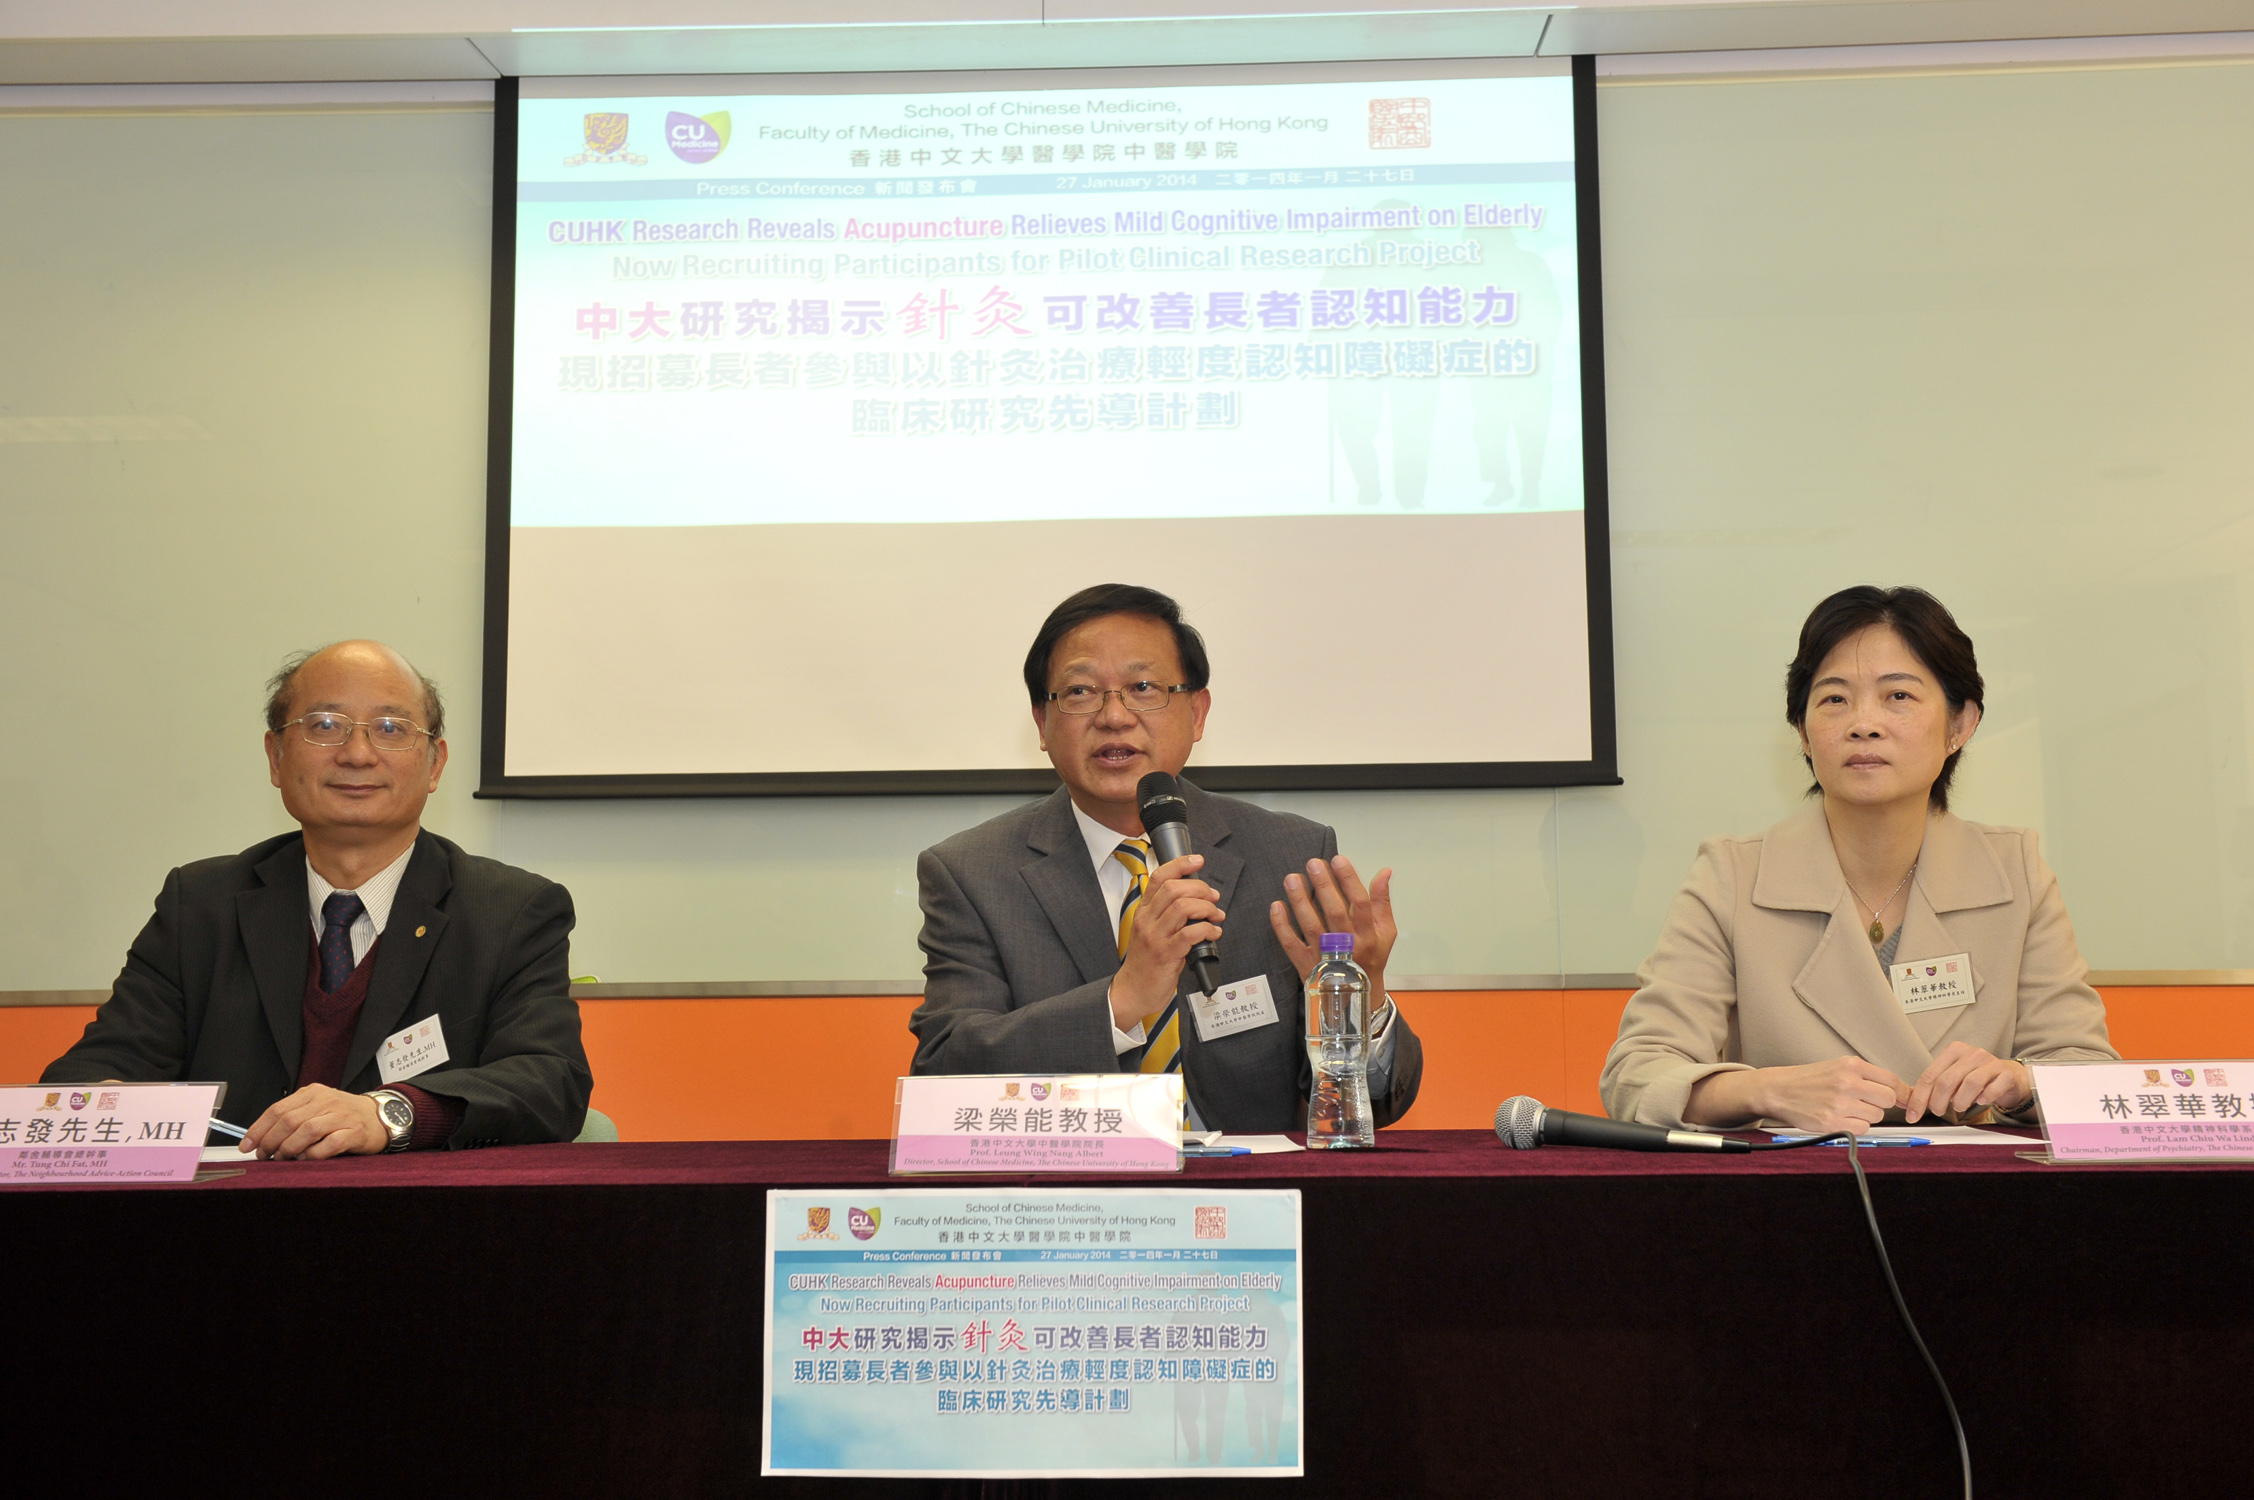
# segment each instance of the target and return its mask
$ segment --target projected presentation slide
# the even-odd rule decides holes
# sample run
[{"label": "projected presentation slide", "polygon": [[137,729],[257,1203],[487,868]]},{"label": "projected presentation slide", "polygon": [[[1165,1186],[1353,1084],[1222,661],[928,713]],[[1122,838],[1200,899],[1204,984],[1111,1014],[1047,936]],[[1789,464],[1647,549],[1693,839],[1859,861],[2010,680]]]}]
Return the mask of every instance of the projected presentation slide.
[{"label": "projected presentation slide", "polygon": [[[1573,81],[1561,63],[1491,77],[1354,76],[1336,68],[1105,76],[1101,88],[1041,74],[910,93],[885,80],[528,80],[518,110],[505,777],[996,771],[1044,766],[1016,666],[1047,608],[1091,581],[1140,581],[1176,594],[1213,645],[1216,709],[1194,766],[1590,763],[1596,754],[1587,595]],[[541,727],[595,705],[622,708],[617,731],[586,741]]]}]

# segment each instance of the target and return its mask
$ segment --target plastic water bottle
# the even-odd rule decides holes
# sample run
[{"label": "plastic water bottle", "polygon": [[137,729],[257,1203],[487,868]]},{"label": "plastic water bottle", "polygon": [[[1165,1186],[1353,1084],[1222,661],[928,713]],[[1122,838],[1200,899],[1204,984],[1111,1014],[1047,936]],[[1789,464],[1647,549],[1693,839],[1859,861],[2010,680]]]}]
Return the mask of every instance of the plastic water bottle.
[{"label": "plastic water bottle", "polygon": [[1304,1003],[1307,1048],[1313,1073],[1305,1143],[1312,1149],[1373,1147],[1374,1127],[1366,1077],[1369,982],[1366,972],[1353,960],[1354,940],[1352,933],[1324,933],[1320,940],[1321,960],[1305,980]]}]

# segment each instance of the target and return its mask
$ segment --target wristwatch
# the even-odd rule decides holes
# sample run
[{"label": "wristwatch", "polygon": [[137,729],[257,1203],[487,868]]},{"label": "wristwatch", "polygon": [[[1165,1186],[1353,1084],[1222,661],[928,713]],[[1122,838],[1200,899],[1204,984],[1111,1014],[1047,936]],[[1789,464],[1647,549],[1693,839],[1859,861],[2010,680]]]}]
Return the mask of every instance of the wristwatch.
[{"label": "wristwatch", "polygon": [[413,1104],[406,1096],[393,1089],[378,1089],[367,1094],[377,1104],[380,1118],[390,1136],[383,1153],[390,1154],[407,1150],[411,1140],[415,1116]]}]

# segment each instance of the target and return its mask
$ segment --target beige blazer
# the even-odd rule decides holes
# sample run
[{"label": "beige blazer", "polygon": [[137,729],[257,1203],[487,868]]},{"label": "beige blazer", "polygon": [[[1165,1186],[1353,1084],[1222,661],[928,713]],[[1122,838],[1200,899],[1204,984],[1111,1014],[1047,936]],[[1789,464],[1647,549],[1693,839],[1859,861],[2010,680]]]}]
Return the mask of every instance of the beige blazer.
[{"label": "beige blazer", "polygon": [[2057,883],[2029,830],[1971,824],[1945,812],[1930,818],[1897,948],[1897,963],[1970,953],[1976,998],[1969,1007],[1908,1013],[1898,1001],[1842,875],[1819,800],[1758,836],[1705,841],[1639,979],[1600,1077],[1604,1106],[1613,1117],[1680,1129],[1690,1089],[1699,1079],[1724,1070],[1803,1064],[1854,1054],[1913,1082],[1946,1044],[1959,1039],[2003,1057],[2031,1060],[2114,1060],[2101,999],[2089,985]]}]

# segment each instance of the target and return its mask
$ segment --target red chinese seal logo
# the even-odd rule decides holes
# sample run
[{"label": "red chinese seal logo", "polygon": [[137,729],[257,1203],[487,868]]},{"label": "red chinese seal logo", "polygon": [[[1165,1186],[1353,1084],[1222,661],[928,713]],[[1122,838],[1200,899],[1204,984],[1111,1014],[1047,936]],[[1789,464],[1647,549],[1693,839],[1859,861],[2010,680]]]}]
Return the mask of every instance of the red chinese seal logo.
[{"label": "red chinese seal logo", "polygon": [[1390,99],[1372,99],[1369,104],[1369,148],[1375,150],[1431,148],[1431,100],[1424,97]]}]

